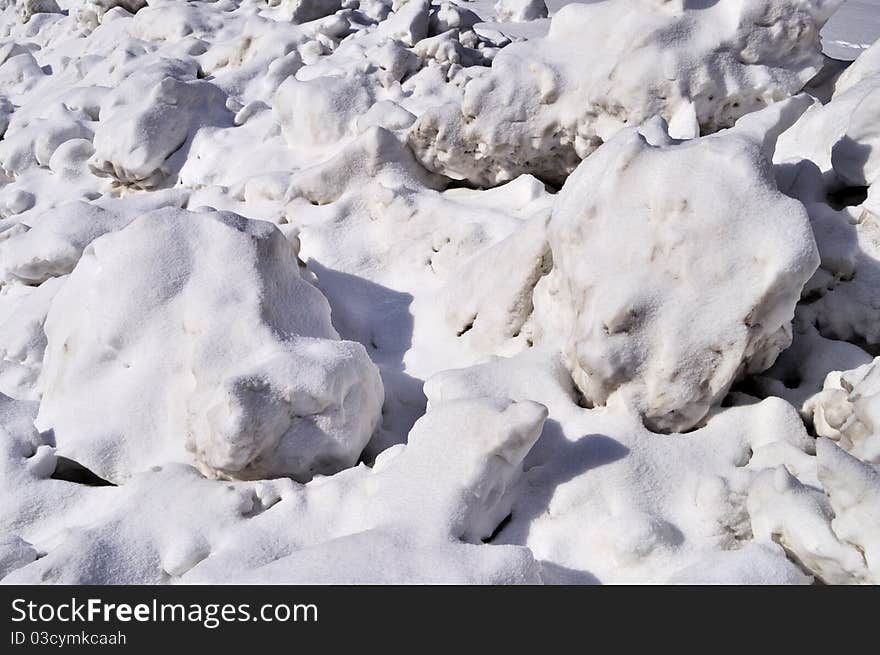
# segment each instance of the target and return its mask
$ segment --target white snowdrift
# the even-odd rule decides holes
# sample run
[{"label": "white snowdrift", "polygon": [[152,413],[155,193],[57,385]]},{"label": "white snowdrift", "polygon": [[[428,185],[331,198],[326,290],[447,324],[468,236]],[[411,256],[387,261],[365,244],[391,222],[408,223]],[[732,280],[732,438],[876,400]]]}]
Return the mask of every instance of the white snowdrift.
[{"label": "white snowdrift", "polygon": [[880,131],[875,120],[880,110],[880,54],[880,44],[875,44],[838,80],[832,100],[826,105],[817,105],[779,139],[774,161],[781,164],[792,163],[807,159],[816,164],[829,180],[829,185],[860,186],[870,185],[880,174]]},{"label": "white snowdrift", "polygon": [[53,302],[45,326],[48,342],[39,387],[42,394],[38,423],[42,429],[53,429],[59,451],[109,480],[120,481],[151,466],[176,461],[193,461],[209,476],[243,478],[289,475],[302,479],[352,466],[377,425],[383,394],[377,372],[359,344],[341,341],[330,323],[330,308],[320,292],[300,277],[295,249],[274,226],[211,210],[195,213],[169,208],[141,216],[126,228],[93,241]]},{"label": "white snowdrift", "polygon": [[[198,475],[193,469],[179,465],[159,467],[133,477],[119,492],[117,502],[105,508],[99,522],[90,517],[69,529],[65,541],[48,555],[27,567],[27,558],[4,582],[46,582],[76,584],[117,582],[142,583],[229,581],[253,583],[410,582],[511,583],[540,581],[540,570],[528,550],[520,547],[484,547],[462,543],[487,538],[510,510],[522,470],[522,460],[539,436],[547,410],[535,403],[471,399],[451,402],[436,401],[411,432],[409,444],[386,452],[371,471],[363,466],[304,485],[285,480],[219,485]],[[94,565],[107,559],[117,563],[113,569]],[[22,551],[18,543],[9,545],[10,557]],[[199,497],[198,505],[187,504],[185,499]],[[139,520],[128,520],[135,510]],[[429,474],[433,484],[423,484]]]},{"label": "white snowdrift", "polygon": [[801,483],[783,467],[762,473],[754,482],[749,492],[748,505],[752,526],[756,539],[777,542],[801,565],[827,584],[845,584],[854,581],[877,584],[880,561],[880,475],[876,468],[849,455],[825,438],[817,441],[817,453],[819,489]]},{"label": "white snowdrift", "polygon": [[819,29],[839,4],[838,0],[758,0],[685,3],[654,0],[613,0],[599,3],[566,5],[553,18],[548,36],[505,47],[493,61],[490,74],[474,78],[465,86],[461,102],[433,108],[422,114],[410,133],[410,144],[425,167],[450,177],[489,187],[527,172],[559,185],[584,157],[622,128],[637,125],[657,114],[668,120],[674,137],[689,138],[731,126],[738,117],[796,93],[822,66]]},{"label": "white snowdrift", "polygon": [[880,208],[876,202],[880,188],[875,183],[880,175],[880,133],[876,127],[880,105],[880,46],[876,45],[864,53],[838,80],[831,101],[824,105],[817,104],[779,138],[774,160],[780,173],[780,189],[804,202],[811,218],[822,258],[822,267],[808,287],[813,301],[802,310],[804,317],[818,327],[823,336],[874,346],[880,342],[880,325],[875,290],[880,282],[879,256]]},{"label": "white snowdrift", "polygon": [[872,353],[880,341],[875,118],[876,46],[838,77],[844,65],[821,62],[816,32],[837,3],[819,0],[615,1],[565,8],[552,21],[509,22],[517,11],[542,13],[543,2],[428,0],[294,1],[56,0],[61,13],[34,12],[22,23],[21,2],[0,2],[0,453],[0,576],[3,582],[87,583],[786,583],[877,581],[878,508]]}]

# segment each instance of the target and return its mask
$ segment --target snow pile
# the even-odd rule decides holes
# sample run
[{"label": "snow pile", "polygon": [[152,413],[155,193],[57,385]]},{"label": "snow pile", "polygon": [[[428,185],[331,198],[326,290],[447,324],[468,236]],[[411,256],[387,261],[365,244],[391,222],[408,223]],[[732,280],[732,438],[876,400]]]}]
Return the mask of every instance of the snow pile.
[{"label": "snow pile", "polygon": [[[552,266],[552,258],[546,234],[546,218],[536,217],[507,238],[472,257],[451,277],[444,291],[447,323],[459,337],[465,337],[471,345],[483,351],[492,352],[501,347],[505,340],[519,336],[533,309],[533,291],[540,278],[549,272]],[[510,267],[509,262],[516,262],[516,267]]]},{"label": "snow pile", "polygon": [[488,187],[527,172],[559,185],[580,161],[625,126],[636,126],[658,113],[670,122],[672,136],[688,138],[731,126],[737,118],[797,92],[822,66],[818,31],[839,3],[835,0],[790,0],[702,3],[673,3],[654,0],[614,0],[606,2],[567,5],[554,16],[547,37],[507,46],[493,61],[491,72],[467,82],[460,103],[441,105],[422,114],[410,133],[410,143],[420,160],[431,170]]},{"label": "snow pile", "polygon": [[780,138],[775,160],[781,164],[806,158],[818,165],[822,173],[833,175],[837,183],[847,186],[868,186],[880,173],[880,156],[876,153],[880,147],[880,138],[875,119],[880,108],[880,54],[880,43],[869,49],[838,81],[831,102],[824,106],[818,105]]},{"label": "snow pile", "polygon": [[749,492],[748,504],[752,527],[757,538],[776,541],[800,564],[827,584],[844,584],[854,581],[880,583],[880,531],[877,527],[880,523],[880,473],[871,465],[850,456],[825,439],[818,439],[817,450],[819,488],[801,483],[783,467],[765,472],[757,478]]},{"label": "snow pile", "polygon": [[94,241],[52,303],[46,322],[47,348],[39,386],[42,396],[38,426],[53,430],[59,450],[108,480],[119,481],[150,466],[188,460],[187,451],[206,475],[247,478],[287,475],[306,480],[316,473],[329,474],[354,463],[375,429],[383,396],[378,376],[360,344],[340,341],[330,322],[328,304],[318,290],[300,277],[295,249],[274,226],[229,214],[166,209],[140,216],[127,228]]},{"label": "snow pile", "polygon": [[617,0],[564,7],[550,21],[543,1],[340,0],[60,0],[0,3],[0,568],[3,583],[746,583],[877,582],[878,576],[876,349],[880,346],[876,90],[878,45],[850,65],[822,60],[818,32],[837,0]]},{"label": "snow pile", "polygon": [[[363,466],[301,486],[288,479],[221,485],[201,477],[191,468],[175,464],[138,474],[119,490],[120,499],[83,523],[70,529],[66,541],[47,556],[7,578],[11,582],[30,583],[38,581],[73,584],[227,581],[256,583],[405,582],[515,583],[539,581],[539,568],[527,549],[519,547],[482,547],[466,544],[488,537],[510,510],[522,470],[522,460],[539,436],[547,410],[535,403],[502,402],[483,398],[449,402],[437,401],[411,432],[409,445],[387,451],[371,470]],[[6,557],[22,557],[22,543],[9,544]],[[94,563],[107,560],[116,563],[112,569]],[[186,504],[187,498],[199,498],[197,505]],[[433,478],[431,486],[424,485],[425,475]],[[135,510],[139,520],[129,520]]]},{"label": "snow pile", "polygon": [[210,82],[196,79],[196,70],[182,61],[166,60],[134,73],[102,100],[94,141],[95,152],[88,164],[96,174],[112,176],[118,183],[143,188],[157,187],[181,165],[172,156],[183,155],[195,132],[202,127],[232,125],[232,116],[226,107],[226,95]]},{"label": "snow pile", "polygon": [[[604,145],[575,171],[559,194],[548,229],[554,269],[536,290],[536,313],[543,339],[561,343],[568,368],[588,402],[598,405],[620,401],[640,412],[649,428],[665,431],[683,431],[695,427],[713,404],[719,403],[738,374],[764,371],[791,341],[790,321],[803,286],[819,264],[807,217],[801,205],[779,193],[759,147],[735,134],[665,146],[652,147],[637,131],[628,129]],[[725,177],[716,175],[723,165]]]},{"label": "snow pile", "polygon": [[880,45],[875,45],[837,80],[833,97],[826,105],[816,104],[792,127],[780,136],[774,159],[782,173],[780,183],[787,193],[803,201],[810,214],[822,258],[822,268],[810,285],[814,300],[803,312],[825,337],[847,340],[873,347],[880,343],[876,290],[880,277],[877,260],[880,255],[880,212],[874,199],[880,190],[875,183],[880,175],[880,162],[877,158],[880,141],[876,118],[880,109]]}]

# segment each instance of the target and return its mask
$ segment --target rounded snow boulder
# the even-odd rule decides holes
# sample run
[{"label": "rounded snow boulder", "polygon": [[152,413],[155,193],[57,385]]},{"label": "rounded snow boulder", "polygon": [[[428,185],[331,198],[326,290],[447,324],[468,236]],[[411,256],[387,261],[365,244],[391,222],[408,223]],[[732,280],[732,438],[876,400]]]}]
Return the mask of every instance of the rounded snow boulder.
[{"label": "rounded snow boulder", "polygon": [[582,163],[561,190],[547,229],[554,269],[536,287],[535,310],[541,336],[559,343],[575,382],[590,403],[602,406],[617,396],[641,414],[648,428],[659,431],[685,431],[698,425],[713,404],[720,402],[737,375],[765,370],[791,341],[791,319],[802,289],[820,262],[808,217],[802,205],[777,191],[771,168],[757,143],[731,133],[667,146],[651,146],[636,130],[625,130]]},{"label": "rounded snow boulder", "polygon": [[53,429],[58,451],[112,482],[166,462],[190,462],[211,477],[249,479],[282,475],[304,480],[316,474],[329,474],[353,465],[377,426],[384,394],[379,374],[360,344],[340,340],[330,321],[330,306],[320,291],[300,276],[296,249],[273,224],[213,210],[197,212],[168,208],[142,215],[120,231],[100,237],[91,243],[52,304],[44,327],[48,342],[39,387],[43,396],[37,421],[41,429]]}]

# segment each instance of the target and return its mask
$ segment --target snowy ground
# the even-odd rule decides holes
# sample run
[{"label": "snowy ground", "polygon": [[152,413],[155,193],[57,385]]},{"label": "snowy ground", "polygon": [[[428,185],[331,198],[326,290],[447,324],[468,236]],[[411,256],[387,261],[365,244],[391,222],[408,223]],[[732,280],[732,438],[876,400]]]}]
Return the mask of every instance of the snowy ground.
[{"label": "snowy ground", "polygon": [[880,288],[880,48],[880,3],[870,0],[816,0],[610,0],[595,3],[396,0],[0,0],[0,580],[10,583],[872,583],[880,579]]},{"label": "snowy ground", "polygon": [[832,57],[843,60],[853,60],[880,37],[880,0],[846,0],[840,10],[830,19],[823,32],[823,44],[826,54]]}]

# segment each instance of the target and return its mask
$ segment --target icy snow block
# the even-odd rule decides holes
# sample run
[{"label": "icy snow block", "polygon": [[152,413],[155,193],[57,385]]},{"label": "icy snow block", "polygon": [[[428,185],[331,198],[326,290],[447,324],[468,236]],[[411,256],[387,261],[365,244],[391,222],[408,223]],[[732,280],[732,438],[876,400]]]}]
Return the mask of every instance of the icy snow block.
[{"label": "icy snow block", "polygon": [[114,483],[153,466],[175,461],[195,464],[206,476],[243,479],[284,476],[305,480],[316,474],[330,474],[353,465],[378,424],[384,393],[379,374],[360,344],[340,340],[330,321],[330,306],[320,291],[300,276],[296,251],[273,224],[213,210],[196,213],[169,207],[142,215],[124,229],[92,241],[50,308],[45,327],[48,342],[38,389],[43,393],[37,425],[53,430],[59,452]]},{"label": "icy snow block", "polygon": [[535,288],[535,311],[543,338],[558,341],[575,382],[589,402],[603,406],[616,396],[641,414],[647,426],[656,431],[685,431],[698,425],[713,404],[719,403],[738,374],[764,371],[791,342],[791,319],[803,286],[819,265],[819,256],[804,206],[777,191],[770,165],[756,141],[730,134],[653,148],[636,130],[626,130],[606,144],[580,165],[561,190],[547,229],[554,270]]},{"label": "icy snow block", "polygon": [[624,127],[637,125],[658,114],[668,121],[674,138],[691,138],[731,126],[740,117],[796,93],[820,70],[823,61],[818,33],[840,0],[720,0],[714,3],[664,2],[657,0],[612,0],[596,3],[566,5],[554,15],[547,37],[506,46],[493,60],[490,74],[473,77],[465,86],[461,103],[446,103],[423,113],[409,133],[409,143],[419,159],[429,170],[484,186],[497,185],[527,172],[553,184],[561,184],[580,161]]}]

